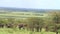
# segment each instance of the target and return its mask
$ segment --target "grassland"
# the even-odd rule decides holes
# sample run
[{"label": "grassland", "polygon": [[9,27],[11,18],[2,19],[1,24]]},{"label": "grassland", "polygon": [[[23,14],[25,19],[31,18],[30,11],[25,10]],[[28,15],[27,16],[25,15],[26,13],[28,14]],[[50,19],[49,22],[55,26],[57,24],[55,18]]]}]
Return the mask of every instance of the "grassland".
[{"label": "grassland", "polygon": [[38,32],[34,32],[25,30],[21,29],[23,30],[19,30],[17,27],[17,29],[7,28],[0,28],[0,34],[56,34],[53,32],[44,32],[46,31]]},{"label": "grassland", "polygon": [[[5,12],[0,12],[0,18],[7,18],[12,17],[17,18],[21,18],[34,17],[46,17],[49,16],[45,13],[40,13],[28,12],[9,12],[11,13]],[[26,30],[22,30],[24,29],[20,30],[17,28],[0,28],[0,34],[56,34],[53,32],[45,32],[44,30],[41,32],[36,32],[28,31],[25,29]]]},{"label": "grassland", "polygon": [[4,18],[9,17],[20,18],[32,17],[46,17],[48,15],[45,13],[40,13],[28,12],[9,12],[11,13],[5,12],[0,12],[0,19],[1,17]]}]

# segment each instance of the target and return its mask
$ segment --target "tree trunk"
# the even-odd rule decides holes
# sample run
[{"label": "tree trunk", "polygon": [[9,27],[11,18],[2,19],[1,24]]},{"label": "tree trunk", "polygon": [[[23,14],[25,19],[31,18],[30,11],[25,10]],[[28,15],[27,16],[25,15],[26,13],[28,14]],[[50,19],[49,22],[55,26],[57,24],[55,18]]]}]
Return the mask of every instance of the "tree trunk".
[{"label": "tree trunk", "polygon": [[37,32],[39,32],[39,27],[36,27]]},{"label": "tree trunk", "polygon": [[32,32],[33,31],[34,33],[34,28],[30,28]]},{"label": "tree trunk", "polygon": [[58,34],[58,32],[55,33]]},{"label": "tree trunk", "polygon": [[58,34],[58,32],[57,29],[58,31],[56,24],[55,26],[55,30],[56,34]]},{"label": "tree trunk", "polygon": [[47,29],[44,31],[48,31],[48,26],[44,27]]},{"label": "tree trunk", "polygon": [[42,30],[42,26],[40,29],[40,33]]}]

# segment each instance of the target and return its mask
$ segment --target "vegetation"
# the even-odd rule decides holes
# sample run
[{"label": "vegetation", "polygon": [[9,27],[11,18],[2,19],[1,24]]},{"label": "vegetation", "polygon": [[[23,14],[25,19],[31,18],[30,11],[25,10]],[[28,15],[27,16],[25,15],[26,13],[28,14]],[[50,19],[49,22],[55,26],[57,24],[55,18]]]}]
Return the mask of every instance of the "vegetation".
[{"label": "vegetation", "polygon": [[[54,11],[54,12],[40,13],[26,12],[17,12],[5,13],[1,13],[0,16],[0,31],[1,29],[0,33],[2,34],[6,34],[5,33],[8,34],[6,33],[10,34],[48,34],[46,33],[53,34],[59,34],[60,32],[60,12]],[[2,33],[3,31],[4,33]],[[27,32],[28,32],[29,33],[27,33]]]}]

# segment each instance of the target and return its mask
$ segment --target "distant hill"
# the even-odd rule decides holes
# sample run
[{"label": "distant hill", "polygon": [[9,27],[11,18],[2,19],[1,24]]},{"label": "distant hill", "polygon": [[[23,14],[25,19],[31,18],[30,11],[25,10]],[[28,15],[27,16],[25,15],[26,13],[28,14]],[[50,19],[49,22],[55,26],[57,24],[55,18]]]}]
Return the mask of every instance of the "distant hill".
[{"label": "distant hill", "polygon": [[29,12],[36,12],[39,13],[37,12],[45,13],[47,11],[44,9],[33,9],[21,8],[14,8],[4,7],[0,7],[0,10],[10,11],[10,12],[14,11],[18,11]]},{"label": "distant hill", "polygon": [[[15,11],[16,13],[16,11],[20,12],[24,11],[22,12],[32,12],[41,13],[45,13],[51,11],[55,11],[51,9],[33,9],[21,8],[13,8],[9,7],[11,8],[7,7],[0,7],[0,11],[3,10],[6,12],[6,11],[11,12]],[[60,10],[59,9],[59,11],[60,11]]]}]

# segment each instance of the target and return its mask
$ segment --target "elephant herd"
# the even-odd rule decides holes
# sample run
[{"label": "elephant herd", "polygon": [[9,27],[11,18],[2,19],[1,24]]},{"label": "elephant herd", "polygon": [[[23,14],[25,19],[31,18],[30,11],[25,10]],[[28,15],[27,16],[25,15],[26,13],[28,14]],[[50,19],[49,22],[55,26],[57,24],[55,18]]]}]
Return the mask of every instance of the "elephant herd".
[{"label": "elephant herd", "polygon": [[34,27],[37,31],[38,32],[42,30],[42,27],[40,27],[36,25],[36,26],[31,24],[29,25],[30,24],[19,23],[20,24],[8,23],[6,24],[0,23],[0,28],[5,28],[3,27],[10,28],[14,28],[25,29],[29,30],[34,31]]},{"label": "elephant herd", "polygon": [[24,23],[17,24],[17,25],[12,23],[4,24],[0,23],[0,28],[4,28],[5,27],[9,28],[13,28],[14,26],[19,28],[19,29],[23,28],[23,29],[28,25],[26,24],[22,24]]}]

